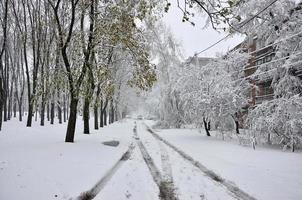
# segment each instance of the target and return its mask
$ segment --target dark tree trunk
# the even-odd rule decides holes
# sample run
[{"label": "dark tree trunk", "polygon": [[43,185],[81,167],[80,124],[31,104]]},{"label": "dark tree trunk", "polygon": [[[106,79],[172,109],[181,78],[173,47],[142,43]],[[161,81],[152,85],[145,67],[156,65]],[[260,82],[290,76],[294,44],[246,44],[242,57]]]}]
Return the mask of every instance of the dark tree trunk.
[{"label": "dark tree trunk", "polygon": [[21,123],[22,119],[22,112],[23,114],[22,109],[22,102],[20,102],[18,106],[19,108],[18,107],[19,113],[19,120]]},{"label": "dark tree trunk", "polygon": [[239,127],[239,121],[237,120],[235,120],[235,124],[236,134],[240,134]]},{"label": "dark tree trunk", "polygon": [[[3,113],[3,90],[2,85],[3,87],[2,83],[2,79],[0,76],[0,130],[2,130]],[[1,63],[0,63],[1,66],[3,64]],[[2,62],[1,59],[0,62]]]},{"label": "dark tree trunk", "polygon": [[86,97],[84,101],[83,112],[84,128],[84,134],[88,134],[90,133],[89,126],[89,107],[90,105],[89,98]]},{"label": "dark tree trunk", "polygon": [[46,100],[42,99],[41,106],[41,110],[40,114],[41,112],[40,116],[41,114],[40,118],[41,117],[40,121],[40,125],[43,126],[44,126],[45,122],[45,101]]},{"label": "dark tree trunk", "polygon": [[66,94],[64,94],[63,99],[63,121],[66,122]]},{"label": "dark tree trunk", "polygon": [[235,128],[236,134],[240,134],[239,125],[239,119],[238,121],[239,116],[237,112],[236,111],[235,115],[232,115],[232,117],[235,123]]},{"label": "dark tree trunk", "polygon": [[29,103],[28,110],[27,125],[27,127],[31,127],[32,123],[33,110],[33,106],[31,100]]},{"label": "dark tree trunk", "polygon": [[66,135],[65,142],[74,142],[74,138],[75,130],[77,115],[77,110],[78,100],[75,98],[71,97],[70,104],[70,113],[68,122],[67,131]]},{"label": "dark tree trunk", "polygon": [[211,129],[211,125],[210,121],[206,124],[208,124],[207,128],[209,132]]},{"label": "dark tree trunk", "polygon": [[55,107],[54,102],[51,102],[50,115],[50,124],[54,124],[55,111]]},{"label": "dark tree trunk", "polygon": [[[66,120],[69,120],[69,106],[66,106]],[[67,96],[67,105],[69,105],[69,99]]]},{"label": "dark tree trunk", "polygon": [[10,120],[12,115],[12,102],[13,94],[12,96],[13,92],[13,85],[11,82],[10,95],[9,93],[8,106],[8,120]]},{"label": "dark tree trunk", "polygon": [[103,112],[104,118],[104,126],[107,126],[107,112],[105,108]]},{"label": "dark tree trunk", "polygon": [[211,136],[208,128],[208,122],[204,119],[206,118],[203,118],[204,126],[207,136]]},{"label": "dark tree trunk", "polygon": [[98,130],[99,129],[98,126],[98,106],[96,105],[94,105],[94,129]]},{"label": "dark tree trunk", "polygon": [[101,128],[104,127],[104,119],[103,106],[103,102],[101,99],[101,104],[100,108],[101,106],[100,111],[100,126]]},{"label": "dark tree trunk", "polygon": [[119,120],[117,108],[116,108],[114,112],[115,116],[114,118],[114,122]]},{"label": "dark tree trunk", "polygon": [[13,117],[16,118],[16,117],[17,113],[16,115],[17,111],[17,104],[18,103],[14,102],[13,107]]},{"label": "dark tree trunk", "polygon": [[3,116],[3,105],[1,99],[0,102],[1,100],[0,105],[0,130],[2,130],[2,126]]},{"label": "dark tree trunk", "polygon": [[47,121],[50,121],[50,113],[49,102],[47,102],[46,111],[47,109],[46,113],[47,111]]},{"label": "dark tree trunk", "polygon": [[7,120],[7,94],[5,91],[4,97],[3,112],[3,121],[6,122]]},{"label": "dark tree trunk", "polygon": [[59,124],[62,124],[62,110],[61,106],[60,101],[56,102],[58,103],[57,108],[58,112],[58,116]]},{"label": "dark tree trunk", "polygon": [[113,100],[111,100],[110,105],[110,109],[109,122],[110,124],[114,122],[114,111]]}]

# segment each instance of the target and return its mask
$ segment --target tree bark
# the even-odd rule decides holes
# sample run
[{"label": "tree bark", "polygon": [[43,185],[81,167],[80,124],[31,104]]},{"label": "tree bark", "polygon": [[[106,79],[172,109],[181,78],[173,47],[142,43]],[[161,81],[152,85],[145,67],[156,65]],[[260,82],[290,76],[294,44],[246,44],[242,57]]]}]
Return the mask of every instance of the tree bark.
[{"label": "tree bark", "polygon": [[100,111],[100,126],[101,128],[104,127],[104,119],[103,106],[103,100],[101,100]]},{"label": "tree bark", "polygon": [[41,120],[40,118],[40,125],[43,126],[44,126],[45,122],[45,104],[44,100],[42,100],[41,105],[41,110],[40,114],[41,112],[40,116]]},{"label": "tree bark", "polygon": [[60,101],[58,101],[57,104],[58,116],[59,124],[62,124],[62,110]]},{"label": "tree bark", "polygon": [[84,127],[84,134],[88,134],[90,133],[89,128],[89,115],[90,111],[89,113],[90,102],[88,97],[85,97],[83,109],[83,113]]},{"label": "tree bark", "polygon": [[239,126],[239,122],[238,117],[239,119],[238,114],[239,113],[235,113],[235,116],[232,115],[232,117],[235,123],[235,128],[236,134],[240,134]]},{"label": "tree bark", "polygon": [[22,103],[21,101],[18,105],[19,109],[18,107],[19,115],[19,120],[21,123],[22,119],[22,112],[23,114],[22,109]]},{"label": "tree bark", "polygon": [[[0,130],[2,130],[3,113],[3,92],[2,83],[2,79],[0,76],[0,95],[1,93],[0,98]],[[1,66],[3,64],[1,63],[0,63]]]},{"label": "tree bark", "polygon": [[47,121],[50,121],[50,113],[49,102],[47,102],[46,111],[47,109],[46,113],[47,111]]},{"label": "tree bark", "polygon": [[236,134],[240,134],[239,128],[239,124],[238,120],[235,120],[235,124]]},{"label": "tree bark", "polygon": [[54,116],[55,118],[54,114],[55,116],[55,111],[53,110],[55,110],[54,106],[55,108],[54,102],[51,102],[50,115],[50,124],[54,124]]},{"label": "tree bark", "polygon": [[208,123],[204,117],[203,120],[204,126],[206,133],[207,136],[211,136],[208,128]]},{"label": "tree bark", "polygon": [[99,129],[98,124],[98,107],[96,103],[94,106],[94,129],[97,130]]},{"label": "tree bark", "polygon": [[76,126],[77,112],[78,99],[75,98],[71,96],[70,105],[70,109],[69,107],[70,113],[68,123],[66,136],[65,141],[66,142],[74,142],[75,126]]},{"label": "tree bark", "polygon": [[63,121],[66,122],[66,94],[64,94],[63,97]]},{"label": "tree bark", "polygon": [[107,114],[106,107],[103,112],[104,116],[104,126],[107,126]]}]

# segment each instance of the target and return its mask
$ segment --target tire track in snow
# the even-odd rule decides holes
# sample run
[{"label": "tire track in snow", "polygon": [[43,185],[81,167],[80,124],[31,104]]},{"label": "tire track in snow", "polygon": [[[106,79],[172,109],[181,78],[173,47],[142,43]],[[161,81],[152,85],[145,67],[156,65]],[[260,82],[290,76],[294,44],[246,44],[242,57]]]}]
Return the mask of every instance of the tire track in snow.
[{"label": "tire track in snow", "polygon": [[[172,176],[171,170],[171,166],[167,163],[168,161],[166,160],[163,162],[165,166],[163,167],[165,171],[164,172],[165,176],[162,175],[159,170],[156,166],[152,158],[149,154],[146,148],[140,139],[137,133],[137,126],[135,123],[135,126],[133,130],[137,143],[142,155],[145,162],[148,167],[151,174],[155,183],[156,183],[159,188],[160,193],[159,195],[160,199],[165,200],[178,200],[178,199],[174,192],[175,191]],[[168,155],[167,151],[164,152],[166,152],[161,159],[164,159],[168,157]]]},{"label": "tire track in snow", "polygon": [[210,178],[216,182],[222,185],[229,191],[233,194],[236,199],[241,200],[256,200],[256,198],[250,195],[241,189],[233,183],[221,177],[211,170],[208,169],[203,165],[199,162],[195,160],[190,156],[179,149],[175,146],[173,145],[153,131],[149,126],[144,123],[146,127],[148,132],[155,138],[168,146],[176,152],[183,158],[199,169],[201,171]]},{"label": "tire track in snow", "polygon": [[77,197],[76,196],[75,200],[91,200],[96,197],[97,194],[103,189],[113,176],[118,170],[130,157],[135,147],[136,146],[132,143],[131,143],[128,148],[127,150],[121,157],[109,170],[91,189],[87,191],[82,193]]},{"label": "tire track in snow", "polygon": [[163,171],[163,178],[165,182],[171,182],[169,183],[173,184],[173,180],[172,169],[170,161],[169,155],[165,147],[160,141],[156,140],[158,142],[160,149],[161,155],[161,159]]}]

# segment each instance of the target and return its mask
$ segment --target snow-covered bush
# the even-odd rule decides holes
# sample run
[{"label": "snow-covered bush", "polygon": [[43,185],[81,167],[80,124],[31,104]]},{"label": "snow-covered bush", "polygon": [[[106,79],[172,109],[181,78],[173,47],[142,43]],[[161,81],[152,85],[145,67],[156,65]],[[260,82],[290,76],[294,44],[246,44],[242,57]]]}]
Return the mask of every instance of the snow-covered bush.
[{"label": "snow-covered bush", "polygon": [[265,102],[259,105],[249,113],[249,116],[248,120],[251,128],[262,133],[266,133],[266,135],[262,134],[257,136],[263,137],[267,137],[268,143],[275,144],[282,144],[284,148],[290,147],[293,152],[296,147],[301,148],[302,142],[302,96],[296,95],[291,97],[287,98],[286,97],[273,99],[275,100]]}]

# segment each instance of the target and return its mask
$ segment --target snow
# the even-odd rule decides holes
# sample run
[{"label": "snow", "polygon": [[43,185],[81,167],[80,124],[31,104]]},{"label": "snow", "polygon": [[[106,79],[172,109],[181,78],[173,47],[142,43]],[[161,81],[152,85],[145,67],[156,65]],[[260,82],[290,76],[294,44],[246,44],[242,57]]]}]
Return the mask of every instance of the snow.
[{"label": "snow", "polygon": [[[19,123],[15,119],[5,123],[0,135],[0,199],[10,200],[27,199],[33,200],[62,199],[68,199],[76,196],[89,189],[108,171],[127,149],[131,140],[133,123],[116,123],[97,131],[93,130],[91,135],[84,135],[81,131],[83,130],[81,120],[78,119],[75,143],[64,143],[66,124],[46,125],[44,128],[34,123],[33,128],[26,128],[24,123]],[[102,141],[115,140],[121,141],[119,147],[111,147],[103,145]]]},{"label": "snow", "polygon": [[[164,148],[169,157],[169,163],[166,163],[166,165],[170,165],[172,175],[175,187],[175,192],[180,199],[187,200],[198,200],[203,199],[220,200],[230,200],[235,199],[230,192],[220,185],[216,183],[204,174],[200,172],[200,170],[184,159],[176,152],[164,144]],[[138,133],[146,147],[150,155],[159,154],[159,141],[154,138],[151,134],[147,132],[145,127],[140,124],[139,126]],[[162,172],[163,176],[167,173],[164,168],[168,168],[158,159],[154,159],[155,163]],[[162,155],[165,152],[161,151]]]},{"label": "snow", "polygon": [[[19,123],[14,119],[4,123],[3,130],[0,135],[0,199],[11,200],[28,199],[32,200],[65,199],[71,199],[92,188],[96,183],[102,179],[128,149],[131,142],[135,146],[129,159],[122,162],[120,166],[106,182],[95,198],[97,200],[105,199],[118,200],[124,199],[141,200],[159,200],[159,189],[150,172],[139,147],[133,138],[134,121],[129,120],[112,124],[97,131],[93,129],[90,135],[82,134],[82,120],[78,121],[75,143],[64,143],[66,124],[47,125],[41,128],[36,122],[32,128],[25,128],[25,123]],[[257,199],[273,200],[278,199],[285,199],[298,200],[302,199],[302,153],[284,152],[280,150],[256,147],[256,151],[249,147],[244,147],[229,141],[223,141],[214,137],[206,137],[204,132],[200,132],[195,129],[163,129],[155,131],[163,138],[223,178],[234,183],[241,189]],[[238,199],[226,187],[211,178],[171,148],[151,135],[140,119],[137,123],[137,135],[151,157],[156,167],[160,172],[160,179],[169,183],[178,199],[183,200],[198,200],[202,199],[219,200]],[[121,143],[116,147],[102,145],[102,141],[117,140]],[[153,121],[145,121],[149,125],[153,125]]]},{"label": "snow", "polygon": [[237,186],[258,199],[264,199],[268,200],[283,199],[299,200],[302,199],[302,154],[298,153],[284,152],[280,150],[264,148],[257,148],[254,150],[249,147],[245,147],[229,142],[223,141],[213,137],[206,137],[204,131],[200,132],[195,129],[169,129],[167,130],[157,130],[159,135],[204,165],[209,169],[217,173],[222,177],[235,183]]},{"label": "snow", "polygon": [[157,200],[159,199],[158,195],[159,191],[149,172],[139,151],[138,147],[136,147],[131,157],[117,172],[105,187],[95,198],[95,200],[102,200],[106,199],[115,200],[129,199],[142,200]]}]

